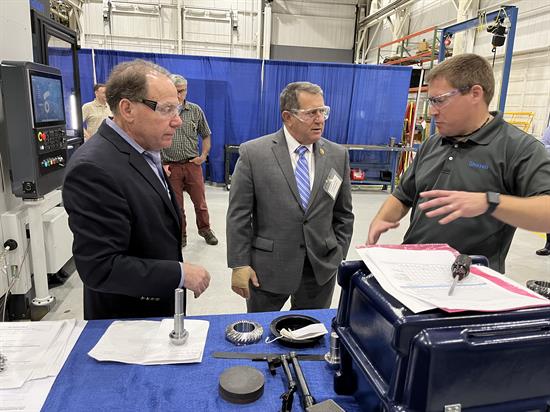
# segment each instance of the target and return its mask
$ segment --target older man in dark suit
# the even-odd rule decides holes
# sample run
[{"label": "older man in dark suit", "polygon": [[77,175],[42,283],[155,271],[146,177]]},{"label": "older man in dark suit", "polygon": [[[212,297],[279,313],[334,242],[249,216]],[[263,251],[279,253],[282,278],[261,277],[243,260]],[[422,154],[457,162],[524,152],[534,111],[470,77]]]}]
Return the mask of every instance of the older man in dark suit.
[{"label": "older man in dark suit", "polygon": [[352,235],[354,217],[352,211],[348,153],[343,147],[321,137],[330,108],[325,106],[322,89],[318,86],[307,82],[296,82],[288,85],[280,95],[280,108],[284,126],[278,132],[241,144],[240,157],[233,175],[227,217],[227,248],[228,264],[232,269],[232,290],[247,299],[248,312],[280,310],[290,295],[292,309],[329,308],[333,294],[337,267],[347,254]]},{"label": "older man in dark suit", "polygon": [[198,296],[208,287],[210,276],[203,267],[183,262],[181,250],[180,221],[174,194],[163,172],[160,157],[160,149],[170,146],[175,130],[182,124],[178,114],[180,109],[176,90],[165,69],[146,61],[138,60],[120,64],[113,69],[107,84],[107,100],[115,118],[103,122],[96,135],[76,152],[68,166],[63,189],[64,205],[69,215],[69,224],[74,235],[73,252],[78,272],[84,283],[84,317],[88,319],[174,316],[174,289],[181,287],[189,288]]}]

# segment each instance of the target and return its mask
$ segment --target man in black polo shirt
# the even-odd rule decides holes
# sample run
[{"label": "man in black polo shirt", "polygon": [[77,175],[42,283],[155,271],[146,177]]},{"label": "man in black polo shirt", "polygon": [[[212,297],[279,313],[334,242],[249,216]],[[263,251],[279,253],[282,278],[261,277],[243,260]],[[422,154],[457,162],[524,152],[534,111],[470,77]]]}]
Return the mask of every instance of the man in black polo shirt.
[{"label": "man in black polo shirt", "polygon": [[399,186],[385,202],[370,225],[367,243],[376,244],[381,234],[396,226],[412,207],[410,226],[404,237],[404,243],[447,243],[462,253],[485,255],[493,269],[504,273],[505,261],[516,227],[545,232],[550,231],[550,159],[540,141],[505,122],[500,112],[489,112],[488,107],[494,92],[494,79],[492,69],[486,59],[473,54],[464,54],[448,59],[431,70],[428,76],[430,114],[439,131],[422,145],[413,163],[404,174]]}]

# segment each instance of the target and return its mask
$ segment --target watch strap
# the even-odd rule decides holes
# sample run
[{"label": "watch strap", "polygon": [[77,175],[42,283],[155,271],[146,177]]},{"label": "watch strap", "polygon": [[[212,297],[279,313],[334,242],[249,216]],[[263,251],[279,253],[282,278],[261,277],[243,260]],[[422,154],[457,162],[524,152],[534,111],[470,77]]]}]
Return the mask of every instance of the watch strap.
[{"label": "watch strap", "polygon": [[487,192],[486,195],[487,196],[488,208],[485,213],[486,214],[491,215],[496,209],[499,206],[500,202],[500,194],[495,192]]}]

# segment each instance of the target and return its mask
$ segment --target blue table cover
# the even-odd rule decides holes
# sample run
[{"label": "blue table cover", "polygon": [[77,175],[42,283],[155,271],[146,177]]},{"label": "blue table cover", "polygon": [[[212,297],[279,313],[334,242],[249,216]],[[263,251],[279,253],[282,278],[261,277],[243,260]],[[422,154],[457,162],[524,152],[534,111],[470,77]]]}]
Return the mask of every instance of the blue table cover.
[{"label": "blue table cover", "polygon": [[[292,350],[277,343],[265,344],[263,340],[259,343],[246,346],[236,346],[225,340],[225,328],[231,323],[243,319],[257,321],[264,327],[264,338],[269,335],[269,327],[272,320],[289,312],[268,312],[252,314],[239,314],[191,317],[189,319],[202,319],[210,322],[202,363],[170,365],[140,366],[109,362],[99,362],[87,355],[113,320],[89,321],[59,374],[43,406],[43,411],[230,411],[234,410],[271,412],[281,410],[281,394],[287,390],[286,378],[281,367],[277,368],[277,375],[271,376],[267,363],[236,359],[217,359],[212,357],[213,352],[224,351],[256,353],[261,352],[287,353]],[[219,377],[226,368],[239,365],[253,366],[262,372],[265,378],[264,395],[254,403],[243,405],[232,404],[219,397],[218,386]],[[325,361],[301,361],[302,368],[312,394],[317,402],[333,398],[345,411],[360,411],[353,397],[335,395],[333,387],[333,371]],[[324,323],[328,330],[336,310],[324,310],[302,311],[298,313],[314,317]],[[313,348],[295,350],[299,353],[325,354],[328,350],[329,336],[325,335]],[[296,392],[292,411],[303,411],[300,396]]]}]

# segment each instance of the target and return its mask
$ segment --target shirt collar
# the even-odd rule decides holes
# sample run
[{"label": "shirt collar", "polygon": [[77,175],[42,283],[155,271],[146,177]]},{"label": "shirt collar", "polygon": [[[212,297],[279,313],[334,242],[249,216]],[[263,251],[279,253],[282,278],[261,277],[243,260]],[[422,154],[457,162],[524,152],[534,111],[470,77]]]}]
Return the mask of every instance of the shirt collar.
[{"label": "shirt collar", "polygon": [[300,146],[306,146],[311,153],[313,152],[313,144],[305,145],[303,145],[296,140],[291,134],[288,130],[284,124],[283,126],[283,130],[287,144],[289,151],[289,153],[295,153],[295,150]]},{"label": "shirt collar", "polygon": [[100,103],[97,99],[98,98],[94,98],[94,101],[92,101],[96,104],[95,105],[102,107],[106,107],[108,106],[107,102],[104,104]]},{"label": "shirt collar", "polygon": [[[110,118],[106,118],[106,124],[112,128],[116,132],[131,146],[135,149],[138,153],[143,154],[146,150],[143,148],[133,139],[117,124]],[[160,151],[155,151],[149,150],[151,151],[146,151],[151,154],[155,159],[160,161],[161,158]]]},{"label": "shirt collar", "polygon": [[[490,121],[478,130],[467,137],[467,139],[463,141],[457,143],[472,143],[480,145],[487,145],[494,139],[494,134],[498,131],[498,127],[502,124],[503,120],[502,112],[497,111],[489,113],[494,117]],[[458,142],[456,140],[448,137],[442,136],[442,144],[454,144]]]}]

